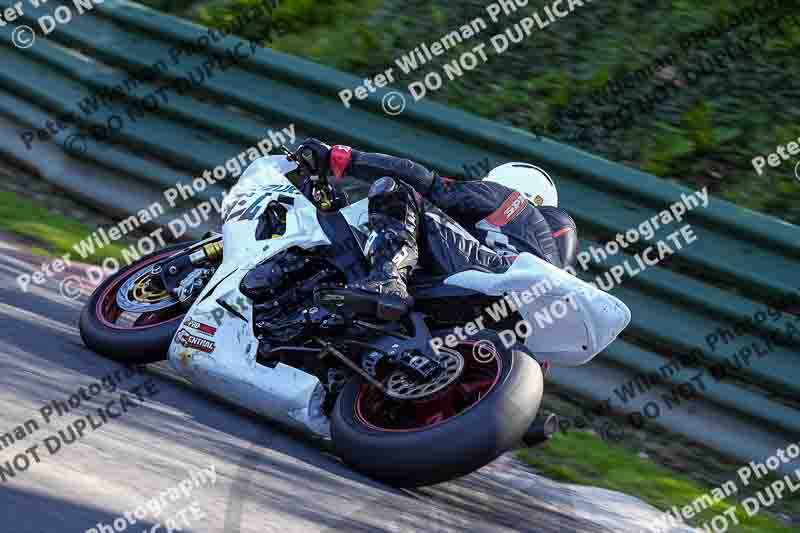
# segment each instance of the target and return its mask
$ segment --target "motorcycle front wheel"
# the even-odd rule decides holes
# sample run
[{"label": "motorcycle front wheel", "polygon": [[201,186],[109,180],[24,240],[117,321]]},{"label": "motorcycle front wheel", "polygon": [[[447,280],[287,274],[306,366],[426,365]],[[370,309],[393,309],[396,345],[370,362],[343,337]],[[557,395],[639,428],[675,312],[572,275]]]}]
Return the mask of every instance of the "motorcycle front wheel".
[{"label": "motorcycle front wheel", "polygon": [[[536,417],[543,393],[543,379],[540,366],[531,356],[521,350],[505,348],[494,333],[488,332],[481,337],[461,342],[454,347],[463,359],[460,376],[452,385],[429,398],[400,403],[360,380],[351,380],[342,390],[331,416],[331,427],[333,446],[338,456],[356,470],[368,476],[397,487],[411,487],[435,484],[463,476],[489,463],[518,444]],[[438,332],[434,336],[445,335],[449,332]]]},{"label": "motorcycle front wheel", "polygon": [[[186,312],[174,298],[165,292],[153,289],[148,282],[149,271],[154,264],[187,248],[186,243],[167,247],[139,260],[106,279],[93,293],[81,314],[79,329],[85,345],[96,353],[124,364],[148,364],[166,359],[169,346]],[[141,312],[131,313],[121,308],[118,297],[120,293]]]}]

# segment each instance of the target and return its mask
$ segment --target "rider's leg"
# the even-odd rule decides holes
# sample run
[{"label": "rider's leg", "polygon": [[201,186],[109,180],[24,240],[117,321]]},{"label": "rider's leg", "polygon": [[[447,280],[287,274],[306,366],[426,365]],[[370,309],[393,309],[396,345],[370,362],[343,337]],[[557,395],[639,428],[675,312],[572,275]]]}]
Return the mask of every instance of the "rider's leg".
[{"label": "rider's leg", "polygon": [[409,184],[388,177],[374,182],[369,193],[369,223],[371,231],[365,247],[365,253],[370,264],[370,274],[364,279],[351,284],[344,289],[322,290],[318,302],[324,306],[328,305],[358,314],[376,315],[383,320],[394,320],[404,315],[413,303],[406,285],[410,273],[420,259],[420,246],[425,270],[438,275],[452,274],[476,267],[491,271],[504,271],[513,259],[500,256],[482,244],[464,228],[442,211],[425,200]]},{"label": "rider's leg", "polygon": [[423,200],[424,217],[422,221],[419,237],[422,265],[425,271],[435,275],[449,275],[476,268],[493,272],[504,272],[513,261],[511,257],[500,256],[493,250],[484,245],[465,228],[440,209],[427,201]]},{"label": "rider's leg", "polygon": [[371,187],[369,193],[369,223],[371,231],[365,247],[365,254],[370,264],[370,274],[364,279],[351,284],[343,291],[336,291],[322,295],[320,303],[333,303],[344,295],[343,307],[361,312],[373,313],[383,320],[396,320],[407,312],[412,302],[406,284],[409,274],[418,261],[419,255],[417,241],[419,223],[421,215],[421,201],[412,187],[398,180],[386,177],[376,181]]}]

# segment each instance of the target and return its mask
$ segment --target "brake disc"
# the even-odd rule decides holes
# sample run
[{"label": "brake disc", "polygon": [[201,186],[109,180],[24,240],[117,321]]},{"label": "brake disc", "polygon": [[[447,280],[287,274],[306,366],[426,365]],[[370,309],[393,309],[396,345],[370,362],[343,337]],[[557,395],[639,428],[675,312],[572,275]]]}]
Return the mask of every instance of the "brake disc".
[{"label": "brake disc", "polygon": [[386,381],[386,395],[392,398],[400,400],[417,400],[429,397],[443,390],[455,382],[462,374],[465,362],[463,357],[459,352],[446,348],[439,348],[439,362],[444,370],[436,376],[429,380],[423,381],[412,380],[404,370],[395,370]]},{"label": "brake disc", "polygon": [[175,305],[179,303],[177,299],[163,290],[155,290],[149,286],[147,278],[153,275],[152,269],[145,269],[130,277],[117,292],[117,305],[124,311],[141,314],[159,311]]}]

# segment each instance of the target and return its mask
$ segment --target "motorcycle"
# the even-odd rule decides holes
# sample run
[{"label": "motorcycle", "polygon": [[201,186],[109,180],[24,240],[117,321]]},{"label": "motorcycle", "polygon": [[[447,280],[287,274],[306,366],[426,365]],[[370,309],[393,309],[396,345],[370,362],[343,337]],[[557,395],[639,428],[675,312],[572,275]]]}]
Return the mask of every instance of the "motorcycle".
[{"label": "motorcycle", "polygon": [[[166,359],[176,372],[199,387],[274,421],[330,442],[335,453],[357,471],[401,488],[432,484],[459,477],[484,466],[531,435],[531,427],[543,441],[552,430],[534,424],[543,394],[543,365],[580,365],[589,361],[623,331],[631,316],[624,303],[530,254],[522,253],[507,271],[501,273],[470,270],[437,277],[416,270],[408,287],[415,301],[412,310],[399,320],[386,322],[352,312],[325,289],[340,287],[368,272],[363,247],[367,233],[367,198],[347,206],[324,176],[312,176],[299,155],[287,153],[254,160],[226,196],[222,204],[223,231],[196,242],[171,246],[141,259],[104,281],[94,292],[81,316],[80,331],[85,344],[95,352],[126,364],[148,364]],[[502,316],[484,316],[494,306]],[[533,332],[522,336],[523,323]]]}]

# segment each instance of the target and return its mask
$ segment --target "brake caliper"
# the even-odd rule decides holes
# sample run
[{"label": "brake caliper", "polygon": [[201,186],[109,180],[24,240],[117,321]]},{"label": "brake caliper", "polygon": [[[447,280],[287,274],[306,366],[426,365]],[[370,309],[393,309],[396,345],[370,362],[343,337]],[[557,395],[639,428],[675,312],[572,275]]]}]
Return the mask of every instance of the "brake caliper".
[{"label": "brake caliper", "polygon": [[423,381],[427,381],[437,376],[443,371],[443,367],[439,362],[416,350],[410,350],[402,353],[396,361],[399,367],[406,371],[412,378]]}]

